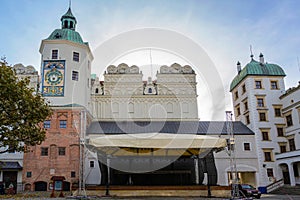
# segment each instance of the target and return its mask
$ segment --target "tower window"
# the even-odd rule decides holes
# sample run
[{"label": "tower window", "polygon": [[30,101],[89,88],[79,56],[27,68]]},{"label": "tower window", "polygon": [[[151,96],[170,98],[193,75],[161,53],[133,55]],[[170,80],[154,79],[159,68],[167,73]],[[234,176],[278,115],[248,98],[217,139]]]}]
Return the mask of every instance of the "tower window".
[{"label": "tower window", "polygon": [[287,126],[292,126],[293,124],[292,115],[290,114],[286,116],[286,120]]},{"label": "tower window", "polygon": [[73,28],[74,24],[73,26],[73,21],[70,21],[70,28],[73,29],[74,27]]},{"label": "tower window", "polygon": [[276,117],[281,117],[281,109],[279,108],[274,108],[275,116]]},{"label": "tower window", "polygon": [[271,81],[271,89],[278,89],[278,86],[277,81]]},{"label": "tower window", "polygon": [[77,81],[78,81],[79,77],[79,72],[77,71],[72,71],[72,80]]},{"label": "tower window", "polygon": [[27,179],[28,178],[32,177],[32,172],[31,171],[27,171],[26,174]]},{"label": "tower window", "polygon": [[267,131],[263,131],[262,134],[262,140],[266,141],[270,140],[269,137],[269,133]]},{"label": "tower window", "polygon": [[78,62],[79,62],[79,53],[77,52],[73,52],[73,61]]},{"label": "tower window", "polygon": [[246,84],[242,85],[242,89],[243,95],[246,91],[246,86],[245,85]]},{"label": "tower window", "polygon": [[62,128],[66,128],[67,126],[67,121],[65,120],[60,120],[59,123],[60,121],[59,127]]},{"label": "tower window", "polygon": [[48,156],[48,147],[41,147],[41,156]]},{"label": "tower window", "polygon": [[289,144],[290,151],[295,151],[296,150],[295,141],[293,137],[292,139],[290,139],[288,140]]},{"label": "tower window", "polygon": [[277,127],[277,133],[278,137],[283,137],[284,135],[283,127]]},{"label": "tower window", "polygon": [[262,82],[260,81],[255,81],[255,88],[258,89],[262,89]]},{"label": "tower window", "polygon": [[58,149],[58,153],[61,157],[62,156],[66,154],[66,148],[64,147],[59,147]]},{"label": "tower window", "polygon": [[250,124],[250,119],[249,115],[247,115],[245,116],[246,120],[246,123],[247,125]]},{"label": "tower window", "polygon": [[58,50],[56,49],[54,50],[52,50],[51,58],[54,59],[58,59]]},{"label": "tower window", "polygon": [[258,98],[257,101],[257,106],[260,107],[264,107],[264,99],[262,98]]},{"label": "tower window", "polygon": [[262,112],[260,114],[259,112],[259,117],[260,121],[267,121],[266,114],[267,113]]},{"label": "tower window", "polygon": [[268,162],[273,160],[272,159],[271,151],[266,151],[264,152],[265,160],[266,161]]},{"label": "tower window", "polygon": [[50,120],[46,120],[45,122],[44,120],[44,128],[50,128],[51,126],[51,121]]},{"label": "tower window", "polygon": [[64,28],[68,28],[68,21],[64,21]]},{"label": "tower window", "polygon": [[99,89],[97,87],[95,90],[96,95],[97,94],[99,93]]}]

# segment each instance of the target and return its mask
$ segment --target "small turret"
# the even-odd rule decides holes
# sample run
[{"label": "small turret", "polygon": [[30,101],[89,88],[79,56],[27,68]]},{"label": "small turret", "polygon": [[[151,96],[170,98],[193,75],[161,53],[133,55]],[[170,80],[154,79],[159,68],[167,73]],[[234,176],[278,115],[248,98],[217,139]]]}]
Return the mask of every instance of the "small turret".
[{"label": "small turret", "polygon": [[262,53],[260,53],[259,58],[260,63],[263,64],[264,64],[264,57]]},{"label": "small turret", "polygon": [[238,60],[237,65],[237,67],[238,75],[241,71],[241,64]]},{"label": "small turret", "polygon": [[76,24],[77,23],[76,19],[72,13],[70,6],[68,10],[61,18],[62,25],[62,29],[68,29],[75,30]]}]

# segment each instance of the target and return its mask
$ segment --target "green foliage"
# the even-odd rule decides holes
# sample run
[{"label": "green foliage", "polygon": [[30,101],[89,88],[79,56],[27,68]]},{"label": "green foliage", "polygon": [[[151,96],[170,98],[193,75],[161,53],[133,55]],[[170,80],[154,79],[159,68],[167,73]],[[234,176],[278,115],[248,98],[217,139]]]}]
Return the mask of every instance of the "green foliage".
[{"label": "green foliage", "polygon": [[[51,110],[48,104],[40,93],[28,87],[29,81],[28,79],[18,80],[13,71],[12,68],[1,62],[0,70],[0,154],[10,150],[14,150],[19,152],[26,151],[27,146],[33,146],[39,144],[45,140],[45,131],[39,124],[45,120],[51,114]],[[9,146],[9,149],[1,147],[6,147]]]}]

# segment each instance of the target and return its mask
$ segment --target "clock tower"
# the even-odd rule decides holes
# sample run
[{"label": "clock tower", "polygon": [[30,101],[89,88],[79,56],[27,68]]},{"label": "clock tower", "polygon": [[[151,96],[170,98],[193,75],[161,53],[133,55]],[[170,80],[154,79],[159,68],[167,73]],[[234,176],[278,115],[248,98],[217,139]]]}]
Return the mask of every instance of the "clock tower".
[{"label": "clock tower", "polygon": [[53,31],[48,38],[43,40],[40,47],[41,59],[41,74],[42,82],[41,87],[42,93],[50,102],[52,106],[60,106],[76,104],[84,107],[88,110],[90,99],[90,84],[91,64],[93,57],[88,43],[83,41],[81,36],[76,30],[77,21],[72,12],[70,6],[68,10],[61,18],[61,28]]}]

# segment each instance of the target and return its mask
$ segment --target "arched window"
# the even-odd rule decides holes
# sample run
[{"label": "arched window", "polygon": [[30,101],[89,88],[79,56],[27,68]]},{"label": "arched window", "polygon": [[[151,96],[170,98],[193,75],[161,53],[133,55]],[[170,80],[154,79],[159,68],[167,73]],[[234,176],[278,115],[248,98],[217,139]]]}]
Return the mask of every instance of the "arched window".
[{"label": "arched window", "polygon": [[73,29],[74,27],[73,28],[74,24],[73,26],[73,21],[70,21],[70,28]]},{"label": "arched window", "polygon": [[148,88],[148,93],[152,93],[152,88]]},{"label": "arched window", "polygon": [[99,93],[99,89],[97,87],[95,90],[96,95],[97,94]]},{"label": "arched window", "polygon": [[128,106],[128,112],[130,113],[134,113],[134,104],[133,103],[129,103]]},{"label": "arched window", "polygon": [[68,28],[68,21],[66,19],[64,22],[64,28]]}]

